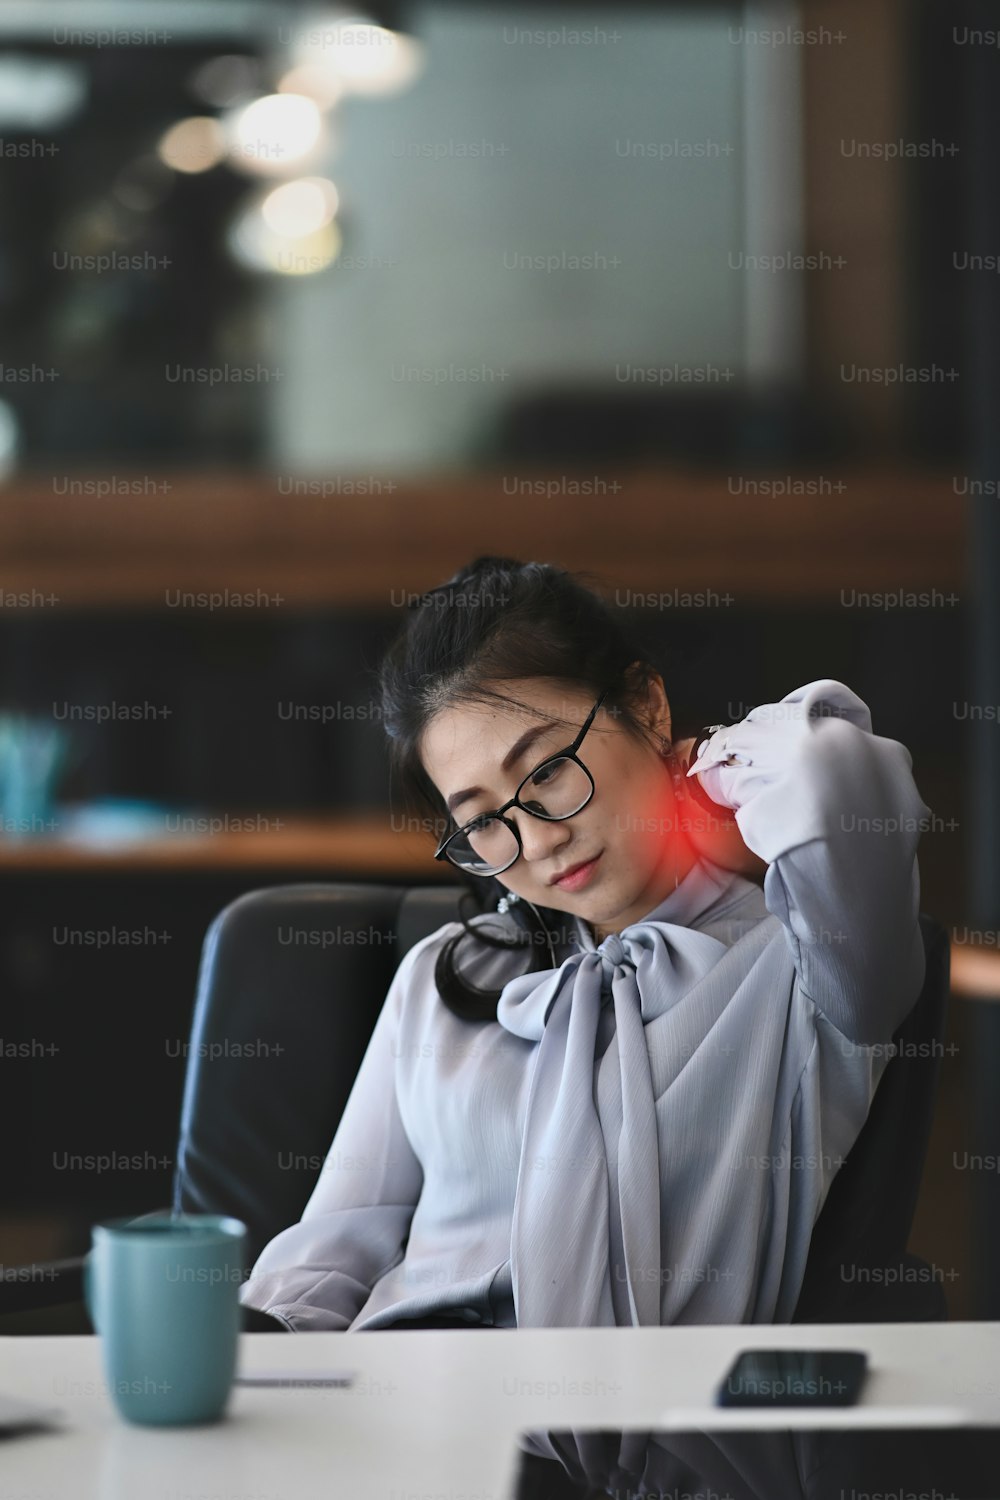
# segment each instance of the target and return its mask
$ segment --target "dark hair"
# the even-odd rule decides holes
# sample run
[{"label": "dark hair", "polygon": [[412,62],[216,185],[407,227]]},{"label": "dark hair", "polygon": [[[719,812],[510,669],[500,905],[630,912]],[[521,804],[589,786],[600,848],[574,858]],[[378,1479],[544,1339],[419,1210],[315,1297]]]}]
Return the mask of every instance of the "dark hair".
[{"label": "dark hair", "polygon": [[[412,603],[405,625],[380,665],[381,721],[389,739],[391,777],[398,785],[407,812],[441,835],[453,825],[439,793],[423,767],[419,751],[421,737],[430,720],[443,709],[467,702],[518,702],[495,686],[512,680],[544,677],[588,689],[595,698],[608,687],[605,703],[633,736],[649,738],[648,722],[637,711],[653,672],[639,641],[585,581],[589,576],[553,565],[484,554]],[[459,904],[463,930],[444,943],[436,961],[435,982],[443,1002],[457,1015],[468,1020],[495,1019],[499,992],[479,988],[458,973],[454,956],[458,942],[466,937],[495,949],[530,946],[533,957],[526,973],[548,966],[547,931],[550,917],[565,918],[566,912],[539,907],[537,917],[525,901],[511,906],[516,922],[470,924],[470,917],[493,910],[506,889],[496,878],[477,877],[452,866],[456,878],[468,887]]]}]

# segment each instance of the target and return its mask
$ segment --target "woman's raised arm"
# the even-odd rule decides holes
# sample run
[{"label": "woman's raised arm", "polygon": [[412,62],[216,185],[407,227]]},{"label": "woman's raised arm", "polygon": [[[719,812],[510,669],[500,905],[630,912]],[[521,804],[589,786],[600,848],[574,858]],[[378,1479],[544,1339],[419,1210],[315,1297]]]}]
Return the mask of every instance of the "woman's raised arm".
[{"label": "woman's raised arm", "polygon": [[842,682],[822,678],[791,692],[778,703],[757,706],[740,723],[719,730],[704,744],[691,774],[698,774],[710,798],[732,807],[745,844],[768,864],[763,890],[768,909],[782,921],[804,992],[845,1036],[865,1044],[887,1040],[915,1002],[923,982],[925,961],[918,920],[920,893],[916,849],[932,815],[913,782],[911,753],[900,742],[873,734],[868,706]]}]

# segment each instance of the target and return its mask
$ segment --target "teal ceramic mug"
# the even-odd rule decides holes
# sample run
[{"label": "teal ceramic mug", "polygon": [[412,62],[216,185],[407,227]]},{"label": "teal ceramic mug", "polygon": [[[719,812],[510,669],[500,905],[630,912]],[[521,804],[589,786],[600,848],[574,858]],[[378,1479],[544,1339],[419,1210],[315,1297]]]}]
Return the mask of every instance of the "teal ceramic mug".
[{"label": "teal ceramic mug", "polygon": [[84,1294],[91,1320],[101,1340],[104,1375],[118,1413],[132,1423],[163,1425],[213,1422],[222,1416],[234,1378],[241,1320],[239,1298],[247,1226],[233,1217],[204,1215],[151,1216],[111,1220],[92,1226],[92,1248],[84,1262]]}]

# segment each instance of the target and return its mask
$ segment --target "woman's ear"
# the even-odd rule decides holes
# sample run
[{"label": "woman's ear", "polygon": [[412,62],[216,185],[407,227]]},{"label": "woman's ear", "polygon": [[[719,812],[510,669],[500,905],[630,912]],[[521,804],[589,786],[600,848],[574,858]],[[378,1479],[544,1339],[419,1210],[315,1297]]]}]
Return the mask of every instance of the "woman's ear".
[{"label": "woman's ear", "polygon": [[650,728],[668,740],[672,740],[672,719],[670,707],[660,672],[652,671],[648,683],[648,707]]},{"label": "woman's ear", "polygon": [[[642,660],[636,660],[626,669],[625,676],[630,689],[636,696],[636,707],[640,717],[644,717],[648,730],[671,739],[671,714],[661,674]],[[643,702],[643,688],[645,684],[645,702]]]}]

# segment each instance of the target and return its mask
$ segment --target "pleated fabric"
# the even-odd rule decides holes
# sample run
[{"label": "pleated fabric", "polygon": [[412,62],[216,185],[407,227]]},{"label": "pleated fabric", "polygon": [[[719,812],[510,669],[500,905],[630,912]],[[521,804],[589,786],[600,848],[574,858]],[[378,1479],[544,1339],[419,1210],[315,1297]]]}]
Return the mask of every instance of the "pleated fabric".
[{"label": "pleated fabric", "polygon": [[[773,1137],[791,997],[788,957],[771,918],[744,936],[735,948],[678,922],[646,918],[551,970],[509,980],[498,1004],[498,1020],[509,1032],[539,1042],[529,1093],[512,1223],[511,1270],[518,1326],[662,1325],[676,1321],[781,1321],[795,1309],[817,1196],[774,1191],[772,1166],[782,1143]],[[656,913],[670,909],[680,919],[712,898],[712,876],[700,864]],[[613,1007],[614,1033],[605,1051],[599,1055],[598,1034],[603,1006]],[[761,1005],[770,983],[774,1004]]]}]

